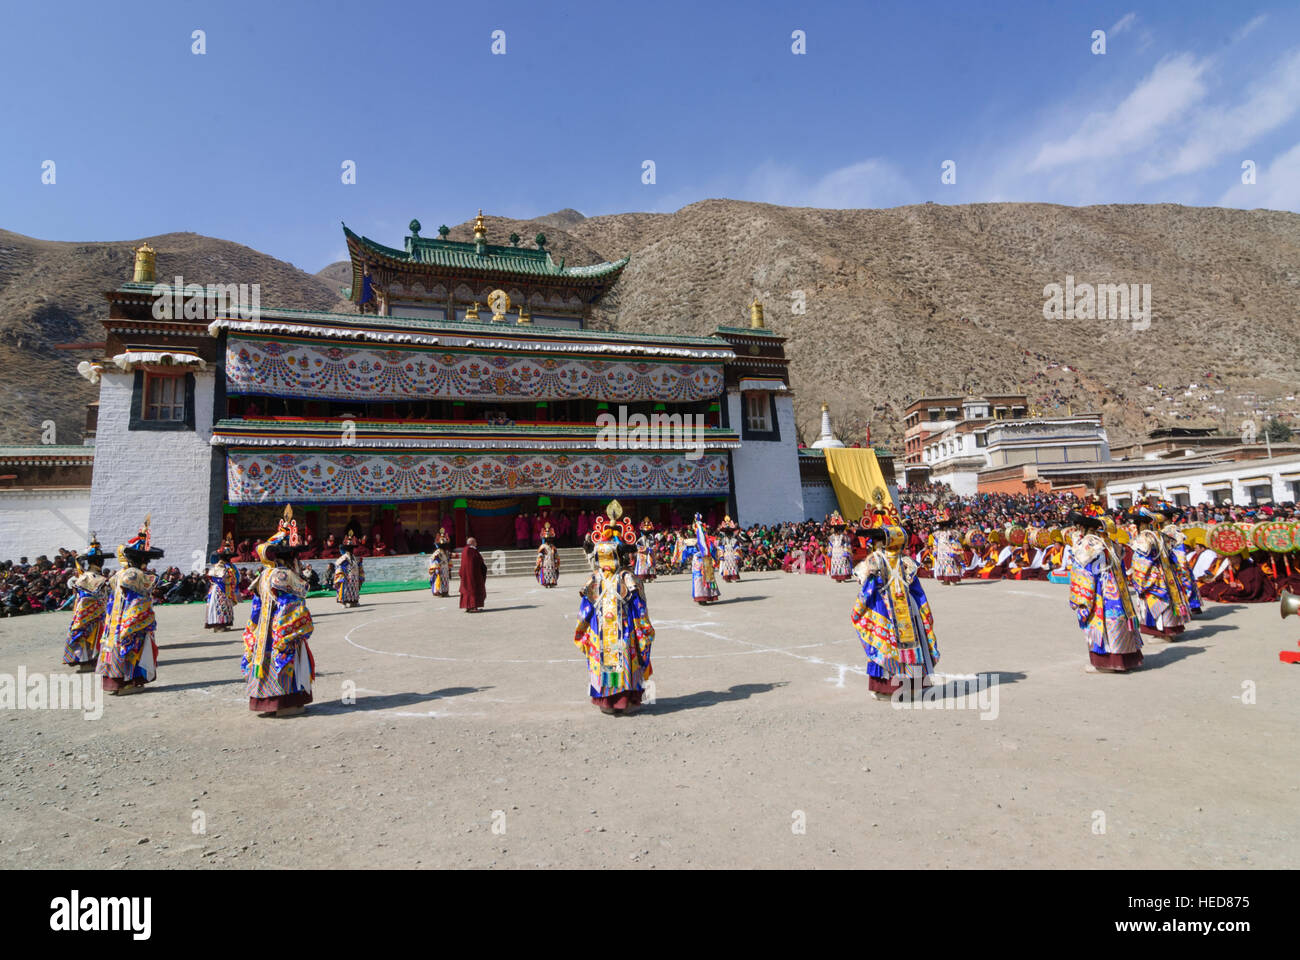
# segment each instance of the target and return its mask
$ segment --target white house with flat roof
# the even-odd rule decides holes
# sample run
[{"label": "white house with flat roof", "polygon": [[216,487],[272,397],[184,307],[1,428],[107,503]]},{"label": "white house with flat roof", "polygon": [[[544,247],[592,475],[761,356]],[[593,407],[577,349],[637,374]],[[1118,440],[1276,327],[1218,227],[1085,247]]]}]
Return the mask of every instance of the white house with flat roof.
[{"label": "white house with flat roof", "polygon": [[1280,457],[1245,460],[1198,466],[1187,470],[1135,476],[1107,484],[1105,494],[1110,507],[1129,506],[1151,493],[1178,505],[1193,505],[1205,502],[1225,505],[1248,506],[1300,502],[1300,454]]}]

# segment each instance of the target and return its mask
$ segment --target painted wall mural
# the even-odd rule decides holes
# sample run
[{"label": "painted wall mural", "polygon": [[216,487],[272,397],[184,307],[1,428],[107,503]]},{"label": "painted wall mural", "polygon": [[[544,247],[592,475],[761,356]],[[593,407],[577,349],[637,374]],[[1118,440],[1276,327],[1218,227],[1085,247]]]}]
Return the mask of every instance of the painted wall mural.
[{"label": "painted wall mural", "polygon": [[228,340],[225,365],[227,392],[321,399],[376,399],[445,398],[450,399],[543,400],[589,399],[616,402],[691,402],[718,397],[725,387],[721,364],[655,362],[478,354],[458,354],[293,341],[232,337]]},{"label": "painted wall mural", "polygon": [[231,450],[227,454],[227,495],[229,504],[277,502],[308,503],[350,503],[407,501],[464,496],[547,494],[578,496],[682,496],[727,495],[729,488],[729,468],[727,455],[704,455],[692,461],[681,455],[612,453],[608,454],[402,454],[372,453],[342,454],[330,451],[279,453]]}]

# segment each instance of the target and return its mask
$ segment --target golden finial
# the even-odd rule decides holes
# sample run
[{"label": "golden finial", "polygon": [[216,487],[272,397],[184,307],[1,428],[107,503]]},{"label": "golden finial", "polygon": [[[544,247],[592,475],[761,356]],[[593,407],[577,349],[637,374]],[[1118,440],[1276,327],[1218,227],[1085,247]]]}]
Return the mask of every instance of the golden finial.
[{"label": "golden finial", "polygon": [[482,209],[480,208],[474,224],[474,235],[476,240],[482,240],[485,236],[485,227]]},{"label": "golden finial", "polygon": [[615,499],[611,500],[607,508],[606,514],[609,519],[615,521],[619,520],[623,514],[623,509],[620,503]]},{"label": "golden finial", "polygon": [[828,412],[829,407],[827,402],[823,401],[821,405],[821,412]]},{"label": "golden finial", "polygon": [[135,250],[135,257],[133,282],[140,283],[155,283],[156,252],[146,241]]},{"label": "golden finial", "polygon": [[762,303],[755,298],[750,306],[750,316],[751,328],[760,329],[764,327],[764,316]]}]

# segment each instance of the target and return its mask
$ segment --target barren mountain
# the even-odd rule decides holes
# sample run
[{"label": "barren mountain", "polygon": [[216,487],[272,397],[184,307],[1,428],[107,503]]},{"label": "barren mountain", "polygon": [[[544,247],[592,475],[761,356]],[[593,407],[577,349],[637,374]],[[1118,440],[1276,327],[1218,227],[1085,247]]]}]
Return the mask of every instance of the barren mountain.
[{"label": "barren mountain", "polygon": [[[898,440],[903,407],[921,394],[1023,391],[1045,411],[1102,412],[1115,443],[1167,424],[1218,426],[1236,434],[1244,418],[1259,422],[1275,413],[1295,422],[1300,381],[1300,216],[1291,213],[1156,205],[1066,207],[1038,204],[921,205],[882,210],[822,210],[709,199],[669,214],[634,213],[586,218],[570,209],[525,222],[487,216],[488,240],[502,243],[515,231],[529,244],[543,231],[555,256],[579,264],[631,255],[632,260],[595,315],[596,325],[627,332],[707,333],[719,325],[747,325],[750,298],[764,300],[768,326],[788,338],[799,427],[805,439],[816,438],[821,400],[829,401],[837,431],[847,439]],[[52,350],[53,342],[101,339],[96,321],[106,308],[97,295],[129,274],[132,244],[55,244],[0,232],[0,362],[40,364],[40,376],[7,379],[0,388],[1,438],[27,441],[43,415],[15,416],[35,406],[75,423],[90,390],[73,372],[76,356]],[[263,304],[330,307],[351,272],[334,263],[314,276],[237,245],[187,234],[155,238],[160,275],[261,279]],[[1078,284],[1150,284],[1150,325],[1118,319],[1044,319],[1045,286],[1068,281]],[[467,222],[451,229],[452,239],[472,239]]]},{"label": "barren mountain", "polygon": [[[0,371],[0,443],[35,444],[41,441],[43,421],[54,420],[59,443],[81,443],[87,403],[97,398],[98,390],[75,372],[77,361],[102,354],[101,349],[60,350],[58,344],[103,344],[105,333],[100,321],[108,315],[108,305],[101,294],[132,278],[134,251],[142,240],[80,243],[44,241],[0,230]],[[190,282],[260,282],[262,303],[290,304],[307,309],[349,308],[338,301],[336,287],[287,263],[242,245],[187,232],[145,238],[156,249],[159,280],[165,283],[178,274]]]}]

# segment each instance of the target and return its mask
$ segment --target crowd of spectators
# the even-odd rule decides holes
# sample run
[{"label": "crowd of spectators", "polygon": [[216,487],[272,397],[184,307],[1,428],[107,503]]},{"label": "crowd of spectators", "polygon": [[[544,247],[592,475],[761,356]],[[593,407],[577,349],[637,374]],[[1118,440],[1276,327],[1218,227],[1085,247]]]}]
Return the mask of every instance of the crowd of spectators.
[{"label": "crowd of spectators", "polygon": [[[52,559],[43,554],[31,562],[28,557],[0,562],[0,616],[11,617],[40,612],[71,609],[76,593],[67,584],[76,574],[76,551],[61,547]],[[173,604],[205,601],[210,584],[204,572],[184,572],[177,566],[166,567],[161,572],[152,566],[145,569],[157,577],[152,593],[154,604]],[[237,588],[240,599],[250,599],[253,577],[248,569],[242,569]],[[322,578],[309,568],[303,571],[310,590],[321,590]]]},{"label": "crowd of spectators", "polygon": [[[1074,495],[1061,493],[1016,494],[996,493],[958,496],[942,483],[904,489],[897,507],[909,534],[908,553],[919,553],[936,526],[937,516],[942,510],[954,519],[958,528],[1000,529],[1010,523],[1028,526],[1060,525],[1066,513],[1083,505]],[[829,515],[817,520],[753,526],[735,531],[741,546],[742,570],[825,573],[831,528]],[[76,551],[61,547],[52,559],[47,556],[0,561],[0,617],[70,608],[75,594],[66,584],[75,573]],[[562,510],[554,514],[521,514],[516,519],[517,546],[539,545],[543,522],[551,521],[560,545],[580,545],[597,514]],[[1293,503],[1254,507],[1203,503],[1181,508],[1178,520],[1192,523],[1255,522],[1274,519],[1300,519],[1300,509]],[[210,585],[204,573],[170,566],[160,571],[147,569],[158,577],[153,590],[154,603],[163,604],[204,601]],[[651,533],[658,574],[688,573],[690,565],[673,559],[678,539],[694,540],[694,530],[674,511],[672,528]],[[432,552],[436,539],[429,530],[405,535],[398,525],[396,538],[408,551],[398,551],[364,536],[355,551],[358,556],[389,555],[398,552]],[[313,545],[308,531],[303,559],[336,559],[341,538],[329,537],[325,545]],[[323,577],[305,564],[303,570],[311,592],[327,589],[334,569],[331,563]],[[241,599],[250,599],[253,576],[248,568],[241,569],[238,590]],[[252,541],[239,543],[236,562],[253,562]],[[714,510],[705,520],[715,537],[719,517]]]}]

